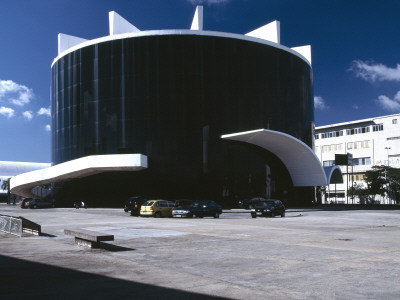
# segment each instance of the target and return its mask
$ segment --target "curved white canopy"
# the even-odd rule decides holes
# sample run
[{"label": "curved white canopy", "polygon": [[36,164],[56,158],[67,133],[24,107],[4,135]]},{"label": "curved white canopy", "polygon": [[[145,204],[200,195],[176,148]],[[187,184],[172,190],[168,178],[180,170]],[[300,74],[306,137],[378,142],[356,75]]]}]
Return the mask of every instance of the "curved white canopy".
[{"label": "curved white canopy", "polygon": [[341,170],[340,167],[335,165],[335,166],[324,167],[324,169],[326,176],[328,184],[332,184],[343,183],[343,175]]},{"label": "curved white canopy", "polygon": [[147,156],[140,154],[115,154],[113,155],[96,155],[84,157],[43,169],[25,173],[12,177],[10,181],[10,185],[11,193],[26,197],[36,197],[31,191],[34,187],[46,184],[58,182],[76,178],[80,178],[109,171],[137,171],[147,168]]},{"label": "curved white canopy", "polygon": [[224,139],[240,141],[256,145],[265,149],[273,153],[281,160],[288,170],[294,186],[323,186],[327,185],[327,178],[323,168],[318,158],[310,147],[301,141],[289,135],[284,133],[266,129],[259,129],[251,131],[235,133],[221,136]]}]

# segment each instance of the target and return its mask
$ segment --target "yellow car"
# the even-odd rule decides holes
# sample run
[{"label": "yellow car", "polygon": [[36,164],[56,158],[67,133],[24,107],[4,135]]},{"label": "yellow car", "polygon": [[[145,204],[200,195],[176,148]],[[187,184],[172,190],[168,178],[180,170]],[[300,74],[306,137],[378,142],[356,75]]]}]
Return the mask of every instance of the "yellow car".
[{"label": "yellow car", "polygon": [[163,200],[150,200],[141,205],[140,214],[142,216],[153,216],[158,218],[161,217],[172,217],[172,211],[174,208],[174,202]]}]

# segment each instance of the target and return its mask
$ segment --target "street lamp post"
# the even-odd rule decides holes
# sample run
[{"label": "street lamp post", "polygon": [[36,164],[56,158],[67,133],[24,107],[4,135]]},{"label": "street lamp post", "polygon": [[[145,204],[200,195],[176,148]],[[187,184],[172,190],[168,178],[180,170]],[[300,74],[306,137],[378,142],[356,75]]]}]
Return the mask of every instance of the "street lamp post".
[{"label": "street lamp post", "polygon": [[[387,151],[387,160],[388,158],[387,166],[387,170],[385,167],[385,180],[387,180],[387,172],[389,168],[389,150],[392,148],[390,147],[385,147],[385,148]],[[390,202],[389,191],[389,183],[387,183],[387,192],[388,202]]]}]

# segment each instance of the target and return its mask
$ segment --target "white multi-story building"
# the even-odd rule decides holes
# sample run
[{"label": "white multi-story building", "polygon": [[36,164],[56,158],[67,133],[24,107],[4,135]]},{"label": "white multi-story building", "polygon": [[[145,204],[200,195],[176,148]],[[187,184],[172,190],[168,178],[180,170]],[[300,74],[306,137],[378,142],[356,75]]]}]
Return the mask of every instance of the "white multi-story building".
[{"label": "white multi-story building", "polygon": [[[341,203],[358,203],[358,199],[351,199],[351,195],[347,195],[347,190],[355,183],[364,183],[363,179],[366,171],[371,169],[375,165],[384,165],[396,168],[400,168],[400,114],[394,114],[385,116],[316,127],[315,130],[315,152],[324,167],[334,165],[335,161],[335,154],[345,154],[350,153],[353,157],[353,166],[340,166],[343,176],[343,184],[331,185],[328,186],[326,202],[335,201]],[[381,197],[377,196],[377,200],[381,203],[390,204],[391,201],[385,197]]]}]

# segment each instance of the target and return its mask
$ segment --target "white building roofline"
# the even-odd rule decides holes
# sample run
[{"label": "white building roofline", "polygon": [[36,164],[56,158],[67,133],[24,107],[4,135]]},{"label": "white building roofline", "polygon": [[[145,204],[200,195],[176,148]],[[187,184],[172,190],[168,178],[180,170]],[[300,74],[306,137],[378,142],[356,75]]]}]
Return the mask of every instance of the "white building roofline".
[{"label": "white building roofline", "polygon": [[328,125],[318,126],[315,127],[315,131],[320,130],[337,127],[343,127],[356,124],[363,123],[373,122],[380,119],[394,117],[400,117],[400,114],[391,114],[393,115],[388,115],[370,118],[366,119],[362,119],[358,120],[345,122],[332,124]]}]

